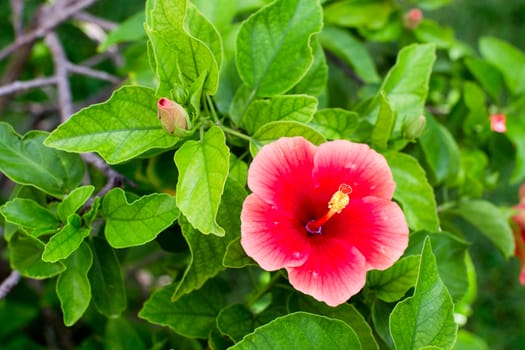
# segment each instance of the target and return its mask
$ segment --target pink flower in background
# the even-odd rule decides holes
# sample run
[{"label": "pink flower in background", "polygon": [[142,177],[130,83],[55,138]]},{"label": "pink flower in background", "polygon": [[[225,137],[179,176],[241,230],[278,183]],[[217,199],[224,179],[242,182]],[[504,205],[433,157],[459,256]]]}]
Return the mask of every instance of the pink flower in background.
[{"label": "pink flower in background", "polygon": [[514,207],[516,214],[511,218],[514,223],[513,230],[515,241],[515,254],[517,258],[521,260],[521,271],[519,280],[522,285],[525,285],[525,185],[520,186],[520,203]]},{"label": "pink flower in background", "polygon": [[385,269],[392,265],[403,253],[408,243],[408,228],[405,217],[398,205],[391,200],[395,187],[390,168],[383,156],[372,150],[366,145],[340,140],[325,143],[317,147],[301,137],[280,139],[263,147],[254,159],[249,169],[248,184],[253,193],[246,198],[241,215],[241,243],[244,249],[263,269],[271,271],[283,268],[287,270],[290,283],[297,289],[331,306],[341,304],[360,291],[365,283],[366,271],[373,269]]},{"label": "pink flower in background", "polygon": [[505,133],[506,131],[506,116],[503,114],[492,114],[490,117],[490,126],[492,131],[500,133]]}]

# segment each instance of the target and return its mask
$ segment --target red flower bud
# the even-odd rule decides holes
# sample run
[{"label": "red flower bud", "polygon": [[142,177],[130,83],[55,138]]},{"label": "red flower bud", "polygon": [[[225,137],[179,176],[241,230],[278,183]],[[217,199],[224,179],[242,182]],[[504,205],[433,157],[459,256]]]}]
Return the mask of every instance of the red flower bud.
[{"label": "red flower bud", "polygon": [[501,133],[505,133],[506,131],[506,116],[503,114],[494,114],[490,116],[490,118],[491,130],[495,132]]},{"label": "red flower bud", "polygon": [[414,8],[407,12],[404,16],[403,21],[405,28],[409,29],[410,30],[414,30],[419,24],[422,20],[423,18],[423,14],[421,10],[416,8]]},{"label": "red flower bud", "polygon": [[158,111],[158,117],[163,127],[168,133],[172,134],[176,134],[176,129],[187,129],[187,121],[188,115],[184,108],[177,103],[167,98],[160,98],[157,103]]}]

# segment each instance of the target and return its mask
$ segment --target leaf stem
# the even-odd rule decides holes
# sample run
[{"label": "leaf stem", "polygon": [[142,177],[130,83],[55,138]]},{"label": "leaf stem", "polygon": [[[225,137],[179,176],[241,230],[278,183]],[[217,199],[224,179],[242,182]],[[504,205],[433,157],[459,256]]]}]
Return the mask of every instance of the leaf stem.
[{"label": "leaf stem", "polygon": [[220,124],[221,125],[219,125],[222,130],[227,133],[238,137],[242,139],[246,140],[250,142],[252,141],[252,138],[249,136],[242,133],[238,131]]},{"label": "leaf stem", "polygon": [[276,272],[268,283],[255,294],[247,301],[247,306],[251,306],[256,302],[270,290],[270,289],[281,277],[281,272]]}]

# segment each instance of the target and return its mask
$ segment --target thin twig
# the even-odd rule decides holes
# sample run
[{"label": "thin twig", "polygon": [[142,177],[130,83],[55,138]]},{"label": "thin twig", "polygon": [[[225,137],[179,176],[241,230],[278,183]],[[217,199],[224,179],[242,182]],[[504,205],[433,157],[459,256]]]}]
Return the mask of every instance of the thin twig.
[{"label": "thin twig", "polygon": [[79,65],[74,64],[70,62],[68,62],[66,67],[69,72],[87,76],[94,78],[111,82],[115,84],[122,83],[120,78],[103,71],[96,70],[85,66]]},{"label": "thin twig", "polygon": [[11,0],[10,3],[11,4],[12,16],[11,15],[13,26],[14,32],[16,37],[18,37],[22,35],[23,29],[23,17],[24,1],[22,0]]},{"label": "thin twig", "polygon": [[61,43],[56,33],[50,32],[45,36],[45,41],[51,52],[53,57],[55,74],[58,94],[58,103],[60,107],[61,117],[62,122],[65,122],[73,113],[73,106],[68,74],[68,68],[67,70],[68,61]]},{"label": "thin twig", "polygon": [[97,17],[85,12],[81,12],[73,15],[73,19],[74,18],[80,21],[96,24],[97,25],[103,29],[109,31],[114,30],[118,25],[117,23],[98,17]]},{"label": "thin twig", "polygon": [[13,270],[10,274],[0,285],[0,300],[6,297],[9,292],[17,285],[21,277],[19,273],[15,270]]},{"label": "thin twig", "polygon": [[0,86],[0,96],[14,94],[12,93],[22,92],[33,89],[55,84],[57,81],[55,77],[47,77],[43,78],[39,78],[31,80],[23,81],[16,81],[12,83],[2,86]]},{"label": "thin twig", "polygon": [[63,6],[62,2],[58,2],[53,6],[43,6],[41,14],[39,24],[37,28],[17,37],[15,41],[0,51],[0,61],[22,46],[29,44],[40,38],[44,37],[46,34],[58,25],[66,20],[73,15],[86,8],[92,5],[97,0],[81,0],[79,1],[75,1],[69,6]]}]

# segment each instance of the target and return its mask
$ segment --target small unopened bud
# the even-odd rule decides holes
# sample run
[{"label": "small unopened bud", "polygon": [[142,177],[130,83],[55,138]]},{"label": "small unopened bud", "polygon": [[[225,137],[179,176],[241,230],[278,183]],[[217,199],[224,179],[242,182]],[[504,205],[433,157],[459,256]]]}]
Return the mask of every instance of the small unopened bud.
[{"label": "small unopened bud", "polygon": [[502,114],[492,114],[490,117],[490,127],[492,131],[500,133],[505,133],[506,131],[506,115]]},{"label": "small unopened bud", "polygon": [[416,8],[410,10],[404,15],[403,20],[404,27],[410,30],[412,30],[416,29],[422,20],[423,18],[423,14],[421,10]]},{"label": "small unopened bud", "polygon": [[157,103],[158,111],[158,117],[163,127],[168,133],[172,134],[176,134],[177,129],[187,130],[187,121],[188,115],[184,108],[177,103],[167,98],[160,98]]},{"label": "small unopened bud", "polygon": [[421,136],[425,128],[426,124],[426,120],[425,116],[421,115],[420,117],[414,118],[406,123],[404,125],[403,130],[403,134],[405,138],[412,140],[417,138]]}]

